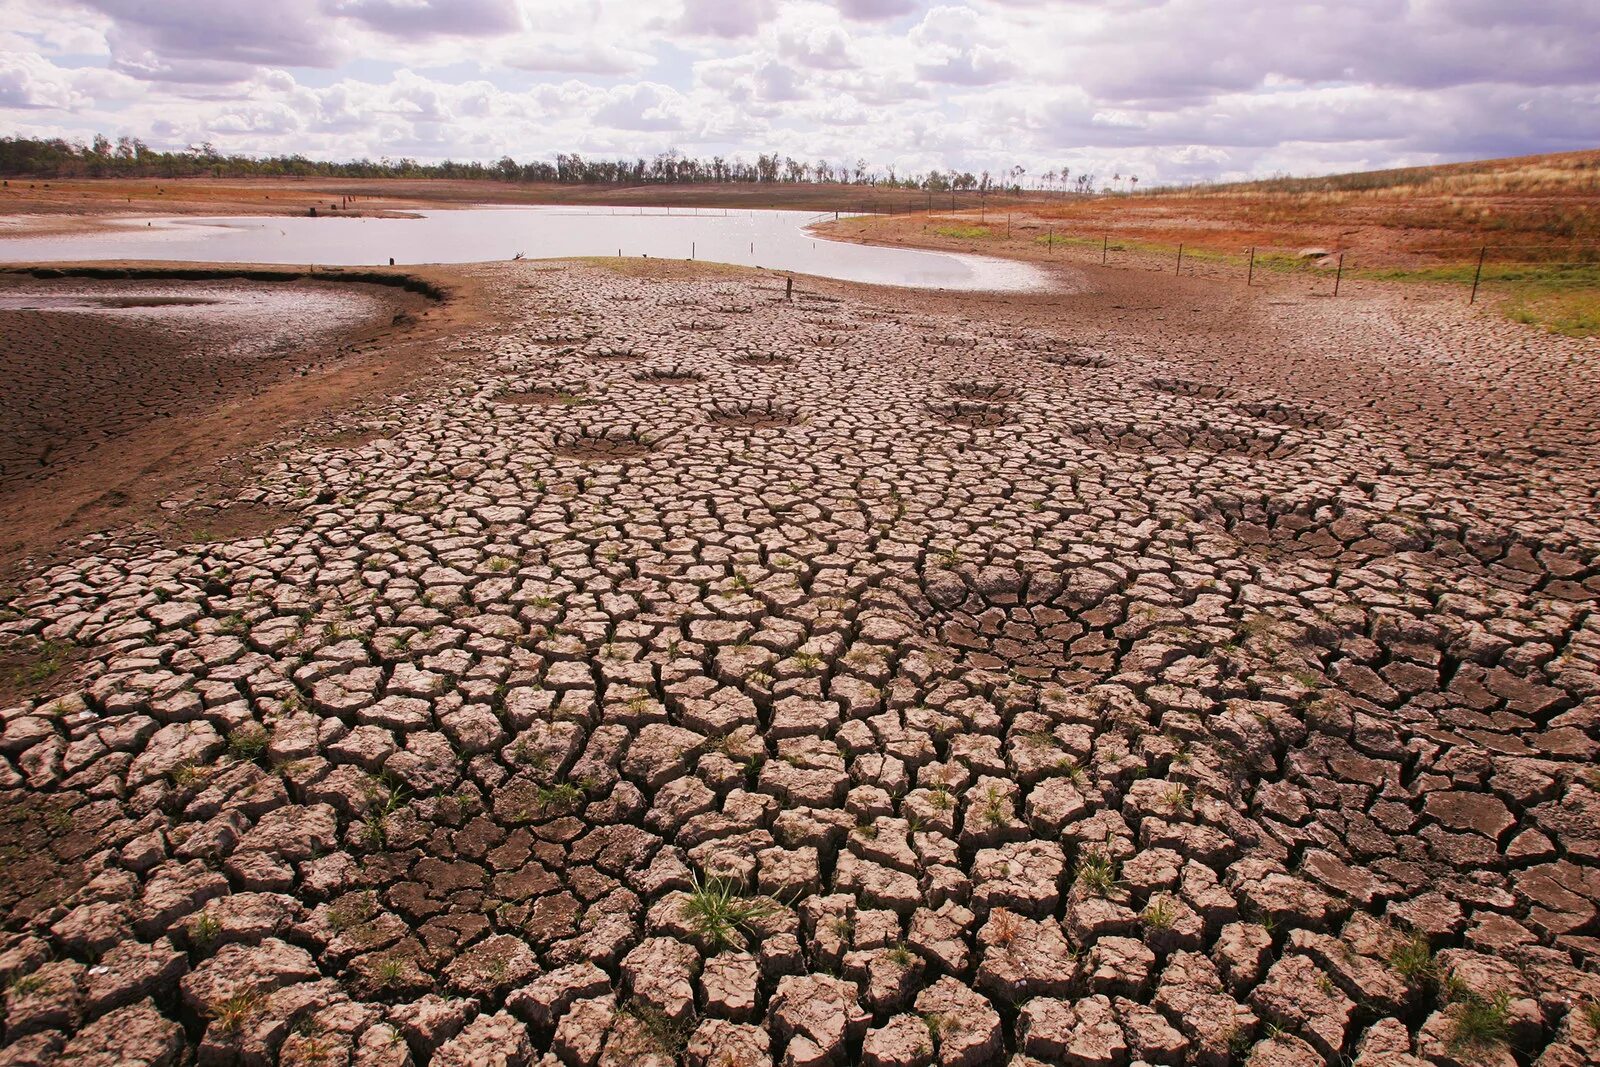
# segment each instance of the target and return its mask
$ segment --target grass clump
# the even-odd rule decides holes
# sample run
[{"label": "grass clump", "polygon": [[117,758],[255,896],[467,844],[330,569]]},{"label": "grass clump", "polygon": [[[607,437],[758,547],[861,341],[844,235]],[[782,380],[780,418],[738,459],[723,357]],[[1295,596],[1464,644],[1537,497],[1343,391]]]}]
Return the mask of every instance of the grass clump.
[{"label": "grass clump", "polygon": [[203,912],[194,919],[189,928],[189,938],[195,947],[203,949],[209,948],[214,943],[221,932],[221,925],[215,916],[208,912]]},{"label": "grass clump", "polygon": [[242,1028],[260,1008],[264,998],[255,989],[235,994],[218,1002],[212,1006],[210,1013],[213,1024],[225,1033],[235,1032]]},{"label": "grass clump", "polygon": [[1506,1043],[1509,1037],[1510,995],[1502,991],[1487,997],[1472,991],[1458,991],[1449,1012],[1452,1027],[1448,1045],[1451,1053],[1469,1053],[1488,1050]]},{"label": "grass clump", "polygon": [[258,724],[251,723],[237,728],[228,735],[227,743],[230,754],[241,761],[252,762],[260,758],[266,751],[269,741],[269,736],[265,728]]},{"label": "grass clump", "polygon": [[1116,877],[1114,860],[1099,851],[1089,851],[1081,858],[1075,873],[1075,881],[1083,886],[1087,892],[1099,896],[1108,895],[1115,887]]},{"label": "grass clump", "polygon": [[1177,913],[1172,901],[1165,896],[1161,896],[1151,900],[1141,915],[1141,919],[1146,928],[1152,930],[1163,931],[1171,928],[1177,917]]},{"label": "grass clump", "polygon": [[539,806],[547,812],[570,812],[580,807],[585,799],[585,792],[575,784],[568,782],[563,782],[554,785],[538,787],[537,798]]},{"label": "grass clump", "polygon": [[6,657],[10,663],[0,662],[0,687],[7,689],[30,690],[49,681],[69,665],[71,656],[77,646],[70,641],[60,640],[49,640],[35,644],[24,652],[15,653]]},{"label": "grass clump", "polygon": [[1388,963],[1410,984],[1418,988],[1430,986],[1437,980],[1438,968],[1431,945],[1422,934],[1416,934],[1394,947],[1389,954]]},{"label": "grass clump", "polygon": [[743,942],[739,930],[771,914],[775,907],[769,900],[745,898],[739,894],[737,885],[732,880],[714,877],[702,882],[696,879],[694,887],[682,906],[682,916],[694,932],[704,939],[716,950]]},{"label": "grass clump", "polygon": [[696,1022],[692,1017],[675,1020],[653,1005],[637,1000],[631,1000],[622,1012],[639,1022],[645,1040],[656,1053],[675,1059],[681,1056],[686,1048]]}]

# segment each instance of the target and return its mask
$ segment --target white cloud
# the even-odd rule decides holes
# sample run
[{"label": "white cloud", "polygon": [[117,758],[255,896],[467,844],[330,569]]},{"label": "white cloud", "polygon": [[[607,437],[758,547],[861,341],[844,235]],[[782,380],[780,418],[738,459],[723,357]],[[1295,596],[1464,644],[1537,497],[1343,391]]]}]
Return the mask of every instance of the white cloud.
[{"label": "white cloud", "polygon": [[1132,171],[1149,181],[1289,170],[1299,172],[1592,146],[1600,139],[1600,5],[1590,0],[1346,0],[1338,6],[1258,0],[944,0],[671,0],[659,6],[609,0],[0,0],[0,122],[18,135],[134,134],[169,148],[210,139],[222,150],[326,156],[551,157],[558,151],[626,158],[675,148],[697,155],[785,152],[801,159],[925,168]]},{"label": "white cloud", "polygon": [[89,103],[89,98],[74,87],[70,73],[57,68],[39,56],[17,51],[0,52],[0,109],[46,109],[69,110]]}]

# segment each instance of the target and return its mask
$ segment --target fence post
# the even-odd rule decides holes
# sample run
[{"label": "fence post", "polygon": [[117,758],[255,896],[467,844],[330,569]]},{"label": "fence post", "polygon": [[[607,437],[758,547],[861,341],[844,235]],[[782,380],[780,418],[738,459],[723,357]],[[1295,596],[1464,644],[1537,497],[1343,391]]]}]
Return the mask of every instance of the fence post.
[{"label": "fence post", "polygon": [[1469,304],[1475,304],[1476,293],[1478,290],[1487,250],[1486,246],[1482,246],[1480,250],[1480,254],[1475,273]]},{"label": "fence post", "polygon": [[695,242],[691,242],[691,260],[695,260],[696,250],[696,246]]},{"label": "fence post", "polygon": [[1251,246],[1250,253],[1249,264],[1247,276],[1247,287],[1251,286],[1253,282],[1253,268],[1256,251],[1255,247]]},{"label": "fence post", "polygon": [[1180,274],[1184,245],[1180,241],[1177,254],[1177,263],[1175,269],[1175,275]]},{"label": "fence post", "polygon": [[1108,234],[1103,234],[1102,265],[1105,265],[1107,261],[1108,243]]},{"label": "fence post", "polygon": [[1339,256],[1336,272],[1336,278],[1333,296],[1338,296],[1340,285],[1342,278],[1342,270],[1344,258],[1344,254],[1342,251]]}]

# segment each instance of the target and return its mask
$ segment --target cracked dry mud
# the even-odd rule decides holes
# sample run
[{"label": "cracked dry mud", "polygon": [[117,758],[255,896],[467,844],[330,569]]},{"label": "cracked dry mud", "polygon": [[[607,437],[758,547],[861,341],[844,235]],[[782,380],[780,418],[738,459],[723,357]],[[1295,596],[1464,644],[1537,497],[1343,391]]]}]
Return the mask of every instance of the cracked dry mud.
[{"label": "cracked dry mud", "polygon": [[933,311],[881,292],[783,302],[765,280],[521,265],[474,268],[495,306],[446,378],[347,419],[345,447],[312,444],[267,468],[245,503],[290,517],[266,536],[172,549],[129,536],[27,583],[0,627],[14,662],[28,650],[91,649],[44,693],[4,711],[0,743],[4,1020],[0,1064],[743,1065],[1253,1065],[1586,1064],[1600,1059],[1600,748],[1594,349],[1437,305],[1378,301],[1264,310],[1260,353],[1208,358],[1179,322],[1045,329]]}]

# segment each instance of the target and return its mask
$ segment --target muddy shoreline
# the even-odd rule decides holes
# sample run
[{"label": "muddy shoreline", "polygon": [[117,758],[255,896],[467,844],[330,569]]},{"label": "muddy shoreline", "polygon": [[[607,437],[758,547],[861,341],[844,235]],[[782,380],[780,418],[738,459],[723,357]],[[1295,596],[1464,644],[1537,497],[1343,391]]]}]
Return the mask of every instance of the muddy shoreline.
[{"label": "muddy shoreline", "polygon": [[0,410],[6,445],[0,464],[0,572],[13,579],[73,546],[83,535],[156,519],[170,526],[184,522],[159,508],[172,492],[191,497],[238,451],[263,443],[294,424],[411,380],[430,363],[417,344],[472,317],[466,296],[451,276],[364,271],[284,271],[220,266],[169,268],[133,264],[0,269],[0,296],[75,294],[114,306],[40,310],[0,309],[0,362],[10,384]]}]

